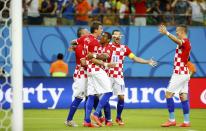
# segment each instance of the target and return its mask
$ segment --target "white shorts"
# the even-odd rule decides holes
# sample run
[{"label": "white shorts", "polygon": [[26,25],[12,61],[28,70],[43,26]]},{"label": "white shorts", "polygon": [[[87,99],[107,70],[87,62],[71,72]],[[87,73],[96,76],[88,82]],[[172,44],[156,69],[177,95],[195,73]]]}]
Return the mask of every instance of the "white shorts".
[{"label": "white shorts", "polygon": [[115,95],[125,95],[125,86],[124,79],[122,78],[112,78],[110,77],[111,82],[113,91],[114,96]]},{"label": "white shorts", "polygon": [[185,75],[173,74],[170,80],[168,87],[166,91],[171,92],[176,94],[177,93],[179,94],[184,93],[188,93],[188,84],[190,79],[190,75],[188,74],[189,75]]},{"label": "white shorts", "polygon": [[84,98],[86,96],[87,82],[87,78],[82,78],[84,77],[80,78],[74,78],[74,81],[72,85],[73,92],[73,96],[75,97]]},{"label": "white shorts", "polygon": [[109,92],[112,92],[111,84],[110,80],[105,71],[101,70],[100,69],[99,73],[94,74],[90,75],[88,75],[88,80],[87,95],[101,94]]}]

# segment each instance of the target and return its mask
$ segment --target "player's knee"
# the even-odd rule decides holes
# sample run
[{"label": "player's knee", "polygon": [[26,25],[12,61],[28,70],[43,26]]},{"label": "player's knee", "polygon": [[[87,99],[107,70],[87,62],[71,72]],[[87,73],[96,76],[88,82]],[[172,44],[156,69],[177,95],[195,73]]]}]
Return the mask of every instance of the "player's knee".
[{"label": "player's knee", "polygon": [[169,98],[173,97],[174,93],[166,91],[165,96],[165,98]]},{"label": "player's knee", "polygon": [[188,100],[188,96],[187,93],[183,93],[179,94],[179,96],[181,101],[185,101]]}]

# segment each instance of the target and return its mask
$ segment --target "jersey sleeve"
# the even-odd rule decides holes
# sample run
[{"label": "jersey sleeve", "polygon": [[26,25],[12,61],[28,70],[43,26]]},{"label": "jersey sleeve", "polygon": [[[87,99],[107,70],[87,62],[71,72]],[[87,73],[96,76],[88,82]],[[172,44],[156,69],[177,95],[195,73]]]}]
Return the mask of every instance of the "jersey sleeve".
[{"label": "jersey sleeve", "polygon": [[132,52],[128,46],[125,46],[126,49],[125,56],[129,56],[130,52],[131,54]]},{"label": "jersey sleeve", "polygon": [[191,47],[190,46],[190,43],[188,39],[186,38],[187,39],[183,39],[182,42],[182,46],[186,47],[187,48]]}]

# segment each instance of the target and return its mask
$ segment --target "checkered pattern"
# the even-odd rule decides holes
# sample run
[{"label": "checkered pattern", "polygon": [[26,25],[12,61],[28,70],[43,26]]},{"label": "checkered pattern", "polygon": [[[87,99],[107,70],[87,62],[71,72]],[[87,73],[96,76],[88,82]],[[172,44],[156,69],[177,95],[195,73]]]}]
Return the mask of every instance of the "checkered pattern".
[{"label": "checkered pattern", "polygon": [[[179,46],[177,46],[174,60],[174,73],[177,74],[189,74],[189,69],[188,71],[187,63],[189,55],[190,50],[190,44],[188,40],[187,41],[186,43],[185,41],[181,47]],[[188,46],[189,48],[187,48]]]},{"label": "checkered pattern", "polygon": [[87,72],[86,69],[87,71],[86,67],[82,67],[81,65],[76,65],[75,71],[73,75],[74,78],[87,78]]},{"label": "checkered pattern", "polygon": [[111,62],[113,62],[117,63],[117,66],[113,68],[109,68],[109,77],[118,78],[123,78],[123,63],[126,55],[127,57],[131,52],[131,51],[127,46],[119,44],[120,45],[112,44],[111,43],[112,51]]},{"label": "checkered pattern", "polygon": [[[97,53],[100,54],[106,53],[110,56],[109,57],[105,62],[109,62],[111,58],[110,59],[112,51],[111,48],[111,46],[109,44],[107,45],[103,47],[104,46],[99,46]],[[109,68],[108,67],[100,66],[104,71],[105,69],[105,71],[108,75],[109,71]]]}]

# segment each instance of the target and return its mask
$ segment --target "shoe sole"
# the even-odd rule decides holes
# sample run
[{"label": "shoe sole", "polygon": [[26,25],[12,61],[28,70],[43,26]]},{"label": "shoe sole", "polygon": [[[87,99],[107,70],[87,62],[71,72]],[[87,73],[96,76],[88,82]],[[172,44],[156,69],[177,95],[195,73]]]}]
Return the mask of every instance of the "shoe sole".
[{"label": "shoe sole", "polygon": [[98,117],[97,119],[92,113],[90,118],[98,124],[96,125],[102,126],[102,124],[98,119],[97,121]]}]

